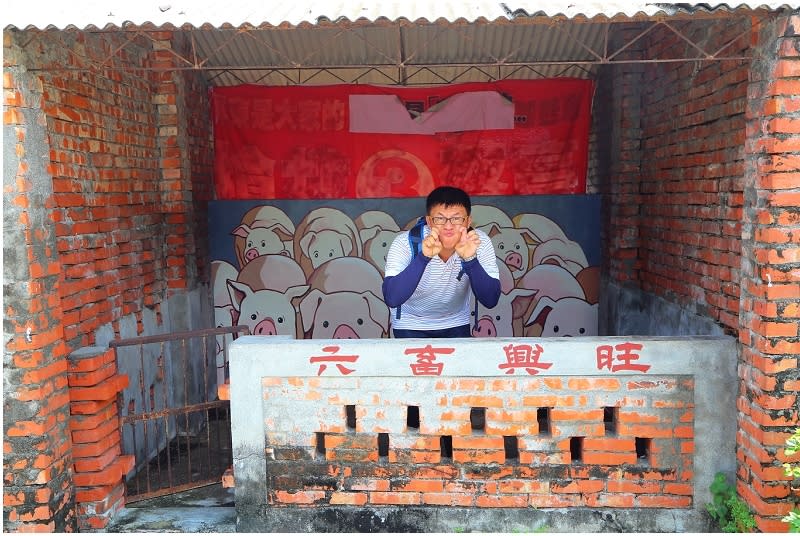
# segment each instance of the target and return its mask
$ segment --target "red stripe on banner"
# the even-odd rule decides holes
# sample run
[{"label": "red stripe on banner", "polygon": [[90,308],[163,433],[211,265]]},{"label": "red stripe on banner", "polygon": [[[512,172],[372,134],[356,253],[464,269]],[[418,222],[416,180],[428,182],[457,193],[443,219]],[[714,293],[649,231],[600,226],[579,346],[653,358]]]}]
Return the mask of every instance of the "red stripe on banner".
[{"label": "red stripe on banner", "polygon": [[[548,79],[544,80],[512,80],[419,88],[354,85],[269,87],[252,85],[212,88],[213,123],[215,140],[215,180],[218,199],[309,199],[423,197],[433,188],[445,184],[461,187],[472,195],[584,194],[585,190],[593,81],[581,79]],[[395,96],[403,107],[392,106],[391,100],[349,98],[360,95]],[[509,124],[509,100],[513,105],[513,128],[502,128]],[[403,108],[411,122],[402,117]]]}]

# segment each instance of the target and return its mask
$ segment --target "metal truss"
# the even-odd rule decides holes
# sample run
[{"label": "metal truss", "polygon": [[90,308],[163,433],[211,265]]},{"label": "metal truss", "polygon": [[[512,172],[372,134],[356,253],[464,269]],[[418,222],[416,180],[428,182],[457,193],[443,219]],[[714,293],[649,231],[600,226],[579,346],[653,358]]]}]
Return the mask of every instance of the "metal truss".
[{"label": "metal truss", "polygon": [[[435,23],[423,24],[398,21],[391,23],[332,23],[306,27],[168,28],[131,27],[120,29],[15,30],[24,36],[22,46],[36,46],[45,42],[66,49],[72,58],[69,64],[48,65],[30,69],[44,71],[120,70],[133,72],[201,71],[210,85],[253,84],[374,83],[393,85],[446,84],[464,81],[571,76],[593,78],[600,66],[609,65],[693,62],[750,61],[752,57],[737,52],[734,45],[776,14],[752,11],[746,16],[752,22],[747,29],[733,36],[721,46],[711,50],[686,30],[689,24],[729,24],[733,20],[741,21],[744,15],[652,20],[576,21],[571,20],[527,21],[516,19],[507,23]],[[665,36],[686,44],[676,56],[642,58],[635,45],[646,38],[659,39]],[[106,56],[79,55],[68,43],[77,31],[109,38]],[[121,59],[123,51],[132,46],[149,47],[163,54],[157,65],[133,65]],[[514,43],[486,51],[486,31],[494,32],[498,42]],[[612,46],[621,28],[626,28],[628,37]],[[353,61],[354,51],[361,51],[367,60]],[[552,50],[557,42],[564,52],[560,57]],[[464,57],[463,50],[478,51],[473,57]],[[165,39],[165,33],[170,33],[179,39]],[[170,62],[163,61],[164,54],[171,58]]]}]

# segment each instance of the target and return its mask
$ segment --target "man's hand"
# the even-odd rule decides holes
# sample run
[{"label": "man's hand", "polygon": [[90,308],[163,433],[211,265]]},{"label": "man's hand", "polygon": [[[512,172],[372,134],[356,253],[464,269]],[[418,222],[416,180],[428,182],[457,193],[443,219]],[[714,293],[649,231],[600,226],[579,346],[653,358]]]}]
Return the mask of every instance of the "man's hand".
[{"label": "man's hand", "polygon": [[434,227],[432,227],[428,236],[422,241],[422,254],[430,258],[434,257],[440,253],[443,247],[439,237],[439,231]]},{"label": "man's hand", "polygon": [[461,236],[455,247],[456,253],[463,259],[473,257],[476,253],[481,241],[481,240],[474,229],[467,232],[467,228],[462,228],[461,232]]}]

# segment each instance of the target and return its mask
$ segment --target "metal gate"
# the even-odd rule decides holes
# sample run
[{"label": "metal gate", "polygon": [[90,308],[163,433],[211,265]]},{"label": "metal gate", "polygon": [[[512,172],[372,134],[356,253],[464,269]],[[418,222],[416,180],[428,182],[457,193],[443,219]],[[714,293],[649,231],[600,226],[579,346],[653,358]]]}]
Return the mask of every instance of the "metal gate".
[{"label": "metal gate", "polygon": [[135,467],[126,477],[126,502],[130,503],[221,482],[222,474],[232,463],[229,400],[218,400],[217,387],[227,379],[228,343],[240,334],[248,332],[247,326],[233,326],[114,340],[108,345],[114,348],[119,372],[129,374],[129,386],[118,395],[122,451],[135,456]]}]

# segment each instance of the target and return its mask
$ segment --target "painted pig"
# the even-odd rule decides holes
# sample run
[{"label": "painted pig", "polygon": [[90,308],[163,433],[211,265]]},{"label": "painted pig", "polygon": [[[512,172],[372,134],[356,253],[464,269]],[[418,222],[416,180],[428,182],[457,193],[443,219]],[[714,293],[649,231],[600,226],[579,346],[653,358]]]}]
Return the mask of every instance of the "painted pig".
[{"label": "painted pig", "polygon": [[256,290],[241,282],[235,281],[227,281],[232,304],[239,314],[237,325],[247,325],[252,335],[285,335],[296,338],[303,335],[298,334],[296,316],[297,310],[292,303],[293,299],[300,298],[308,289],[308,285],[303,285],[291,287],[284,292],[266,289]]}]

